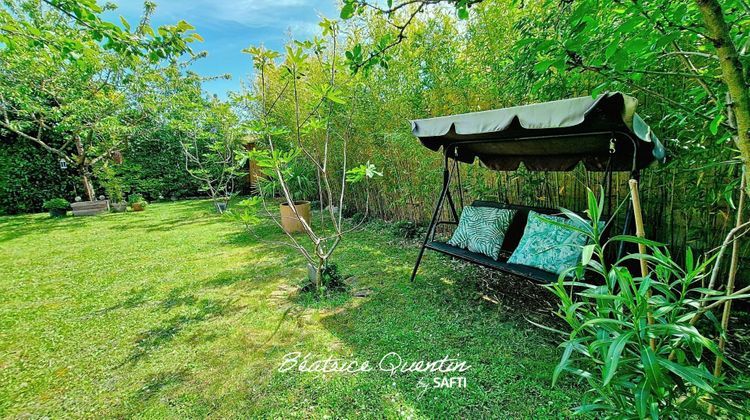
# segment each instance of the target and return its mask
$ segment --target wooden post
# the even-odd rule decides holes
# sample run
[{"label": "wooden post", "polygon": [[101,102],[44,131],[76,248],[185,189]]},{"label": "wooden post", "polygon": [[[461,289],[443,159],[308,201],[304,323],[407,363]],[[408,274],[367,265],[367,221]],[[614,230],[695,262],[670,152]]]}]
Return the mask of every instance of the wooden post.
[{"label": "wooden post", "polygon": [[[645,238],[645,234],[643,220],[642,211],[638,187],[638,181],[634,179],[630,179],[629,184],[633,209],[633,212],[636,229],[636,236],[640,238]],[[644,278],[648,276],[648,265],[644,257],[639,258],[641,274]],[[638,249],[640,254],[646,254],[647,250],[645,245],[639,242]],[[648,316],[648,321],[649,325],[653,325],[654,321],[652,314],[649,309]],[[652,350],[655,350],[655,340],[651,337],[650,344]],[[647,297],[648,298],[652,297],[651,296],[650,290]]]}]

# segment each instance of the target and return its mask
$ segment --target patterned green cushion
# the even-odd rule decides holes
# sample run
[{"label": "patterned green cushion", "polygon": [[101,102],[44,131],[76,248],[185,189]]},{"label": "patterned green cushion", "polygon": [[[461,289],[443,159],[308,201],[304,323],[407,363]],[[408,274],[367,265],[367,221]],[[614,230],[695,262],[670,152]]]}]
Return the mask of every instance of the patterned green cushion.
[{"label": "patterned green cushion", "polygon": [[587,237],[580,233],[545,221],[545,219],[577,227],[577,223],[567,218],[545,215],[530,211],[523,235],[518,246],[509,258],[508,263],[524,265],[559,274],[566,269],[576,266],[581,258],[582,248],[587,242]]},{"label": "patterned green cushion", "polygon": [[497,260],[507,230],[515,211],[507,209],[501,209],[490,207],[480,207],[468,206],[463,209],[458,226],[448,244],[474,252],[483,254]]}]

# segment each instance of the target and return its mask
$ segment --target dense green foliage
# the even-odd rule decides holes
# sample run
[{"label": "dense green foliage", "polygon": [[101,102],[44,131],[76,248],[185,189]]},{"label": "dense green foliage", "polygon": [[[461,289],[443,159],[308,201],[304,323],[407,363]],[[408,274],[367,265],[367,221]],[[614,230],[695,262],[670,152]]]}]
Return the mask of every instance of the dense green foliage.
[{"label": "dense green foliage", "polygon": [[63,197],[72,201],[77,194],[76,187],[79,183],[78,178],[71,177],[68,171],[61,169],[56,157],[24,141],[7,138],[0,140],[0,213],[11,214],[33,212],[40,211],[45,200],[55,197]]},{"label": "dense green foliage", "polygon": [[[439,157],[422,149],[410,134],[407,119],[443,115],[593,94],[606,90],[621,90],[639,99],[639,112],[668,146],[668,163],[647,171],[642,180],[648,235],[671,245],[680,256],[687,245],[702,251],[714,247],[732,223],[740,172],[736,143],[732,143],[733,124],[726,98],[727,88],[711,41],[701,34],[705,30],[697,2],[557,2],[525,3],[488,0],[480,2],[447,1],[462,10],[471,3],[469,18],[463,20],[450,8],[435,9],[422,5],[429,2],[391,2],[393,13],[385,13],[360,1],[345,2],[352,6],[342,13],[357,30],[349,42],[345,68],[354,68],[369,76],[356,93],[359,99],[353,113],[356,150],[374,154],[374,163],[385,169],[385,176],[374,195],[373,212],[382,217],[423,221],[428,217],[439,180]],[[585,208],[585,187],[595,187],[601,177],[580,170],[570,174],[531,173],[522,169],[514,173],[497,174],[473,167],[464,167],[463,191],[467,201],[479,197],[550,207]],[[743,1],[724,4],[734,43],[740,46],[748,44],[748,10]],[[626,198],[625,174],[617,180],[616,201]],[[747,48],[743,48],[739,59],[748,62]],[[348,204],[360,207],[364,201],[361,197]]]},{"label": "dense green foliage", "polygon": [[128,148],[124,153],[123,164],[114,166],[114,171],[120,178],[125,191],[140,192],[150,199],[155,200],[161,197],[167,199],[191,197],[200,195],[198,182],[186,174],[183,154],[180,144],[172,138],[175,134],[167,132],[157,132],[152,135],[136,139],[130,143]]}]

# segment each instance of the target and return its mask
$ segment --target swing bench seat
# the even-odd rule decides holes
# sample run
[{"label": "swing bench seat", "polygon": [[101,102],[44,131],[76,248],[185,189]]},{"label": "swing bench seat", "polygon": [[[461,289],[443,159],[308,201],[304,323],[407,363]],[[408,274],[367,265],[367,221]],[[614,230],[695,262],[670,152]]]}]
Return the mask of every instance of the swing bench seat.
[{"label": "swing bench seat", "polygon": [[456,258],[494,270],[507,273],[525,278],[540,284],[548,284],[557,281],[558,275],[553,273],[527,266],[516,264],[506,263],[510,255],[502,251],[497,261],[483,254],[473,252],[450,245],[444,242],[433,241],[426,244],[425,248]]},{"label": "swing bench seat", "polygon": [[[508,259],[519,244],[524,232],[528,217],[529,211],[547,215],[560,215],[560,211],[555,209],[539,207],[507,204],[489,201],[477,200],[472,203],[472,207],[488,207],[515,210],[515,213],[506,232],[500,252],[497,260],[481,253],[477,253],[461,248],[453,246],[445,242],[433,239],[425,244],[425,248],[498,271],[526,278],[534,282],[542,284],[548,284],[558,280],[558,274],[523,265],[508,263]],[[445,224],[456,225],[454,221],[442,221],[438,224]]]}]

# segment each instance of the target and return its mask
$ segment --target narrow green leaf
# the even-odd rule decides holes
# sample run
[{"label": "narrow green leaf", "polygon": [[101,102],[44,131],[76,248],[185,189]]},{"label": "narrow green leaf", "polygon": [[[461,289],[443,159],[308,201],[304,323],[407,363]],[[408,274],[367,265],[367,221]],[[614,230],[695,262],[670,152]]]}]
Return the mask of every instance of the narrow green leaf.
[{"label": "narrow green leaf", "polygon": [[663,358],[658,358],[658,363],[680,377],[686,382],[699,388],[709,393],[715,393],[714,388],[706,381],[713,379],[713,376],[707,371],[691,366],[684,366],[673,362]]},{"label": "narrow green leaf", "polygon": [[725,117],[723,113],[717,113],[717,114],[710,124],[709,127],[711,134],[716,135],[717,135],[719,126],[723,121]]},{"label": "narrow green leaf", "polygon": [[635,332],[630,331],[616,337],[610,345],[607,354],[607,358],[602,372],[603,374],[603,384],[604,386],[608,385],[616,373],[623,350],[634,333]]},{"label": "narrow green leaf", "polygon": [[649,391],[648,380],[644,378],[636,387],[635,392],[635,397],[636,409],[640,418],[642,419],[647,417],[649,404],[650,404],[651,394]]},{"label": "narrow green leaf", "polygon": [[590,244],[583,247],[582,252],[582,263],[584,266],[588,264],[591,260],[594,252],[595,250],[595,246],[594,244]]},{"label": "narrow green leaf", "polygon": [[658,363],[656,355],[650,347],[644,346],[641,350],[641,360],[643,364],[646,377],[652,389],[657,390],[659,386],[663,381],[663,377],[659,363]]},{"label": "narrow green leaf", "polygon": [[565,346],[563,354],[560,361],[554,370],[553,374],[552,383],[554,387],[560,374],[567,368],[575,343],[574,341],[568,341]]}]

